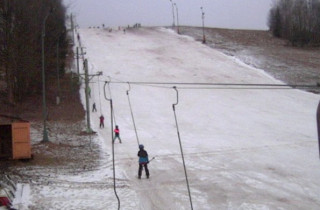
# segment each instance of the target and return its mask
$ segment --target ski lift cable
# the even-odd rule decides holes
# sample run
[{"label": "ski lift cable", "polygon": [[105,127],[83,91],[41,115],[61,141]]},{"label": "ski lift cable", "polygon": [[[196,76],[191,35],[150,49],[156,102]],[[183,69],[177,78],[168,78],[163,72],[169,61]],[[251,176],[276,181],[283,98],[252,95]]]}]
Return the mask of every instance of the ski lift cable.
[{"label": "ski lift cable", "polygon": [[192,90],[293,90],[293,88],[287,87],[179,87],[179,89]]},{"label": "ski lift cable", "polygon": [[100,75],[98,75],[98,86],[99,92],[98,90],[99,96],[99,103],[100,111],[100,115],[102,112],[101,100],[100,87],[100,79],[99,81]]},{"label": "ski lift cable", "polygon": [[171,89],[172,87],[165,86],[161,85],[157,85],[143,84],[135,84],[141,86],[145,86],[157,88]]},{"label": "ski lift cable", "polygon": [[108,97],[107,99],[105,87],[107,83],[107,81],[104,85],[104,95],[106,100],[110,102],[110,110],[111,128],[111,137],[112,151],[113,175],[113,179],[114,187],[113,185],[115,195],[118,201],[118,210],[120,210],[120,200],[116,190],[116,186],[115,171],[115,157],[114,146],[113,137],[114,139],[113,132],[113,107],[111,95],[110,96],[110,100]]},{"label": "ski lift cable", "polygon": [[[224,87],[211,87],[192,87],[182,86],[178,88],[180,89],[191,90],[291,90],[296,89],[298,88],[288,87],[290,86],[276,87],[237,87],[231,87],[226,86]],[[138,84],[134,84],[137,85],[146,86],[150,87],[159,88],[171,89],[172,87],[157,85]],[[309,88],[299,88],[302,89],[309,89]],[[310,90],[312,88],[317,88],[315,87],[310,87]]]},{"label": "ski lift cable", "polygon": [[[309,89],[313,88],[320,89],[320,84],[313,85],[307,84],[275,84],[253,83],[204,83],[172,82],[130,82],[131,85],[143,85],[152,87],[163,88],[169,88],[171,89],[173,87],[163,86],[166,85],[184,85],[189,87],[179,87],[179,89],[236,89],[255,89],[260,90],[267,89],[265,90],[274,89],[286,89],[290,90],[299,88],[302,89]],[[113,79],[117,81],[115,82],[110,82],[116,84],[121,84],[128,83],[128,80],[127,82],[114,78]],[[201,86],[199,87],[192,87],[194,86]],[[208,87],[202,87],[204,86],[210,86]],[[213,86],[218,86],[216,87],[211,87]]]},{"label": "ski lift cable", "polygon": [[[173,88],[165,85],[185,85],[187,86],[179,87],[179,89],[188,89],[193,90],[200,89],[207,90],[213,89],[230,90],[271,90],[269,89],[276,90],[290,90],[299,88],[302,89],[320,88],[320,86],[318,85],[308,85],[286,84],[252,84],[222,83],[176,83],[156,82],[130,82],[131,84],[145,86],[153,87],[158,88],[164,88],[169,89]],[[129,83],[115,78],[112,78],[118,82],[112,82],[110,83],[118,84]],[[194,87],[195,85],[199,85],[201,87]],[[203,87],[205,86],[210,86],[208,87]]]},{"label": "ski lift cable", "polygon": [[[233,87],[274,87],[303,88],[307,88],[305,89],[312,88],[320,88],[320,85],[318,84],[314,85],[304,84],[274,84],[254,83],[202,83],[174,82],[130,82],[131,84],[138,85],[136,84],[143,85],[173,85],[177,86],[178,85],[197,86],[214,86]],[[110,83],[119,84],[123,84],[127,82],[124,82],[119,81],[117,82],[112,82]]]},{"label": "ski lift cable", "polygon": [[317,117],[316,116],[317,119],[317,124],[318,138],[319,152],[319,159],[320,157],[320,101],[317,108],[317,115],[316,113]]},{"label": "ski lift cable", "polygon": [[[158,85],[146,84],[134,84],[136,85],[147,86],[159,88],[165,88],[170,89],[173,87],[169,86],[171,87]],[[122,84],[127,83],[129,83],[122,80],[112,77],[109,76],[109,78],[113,78],[111,79],[118,81],[116,82],[112,82],[110,83],[115,83],[119,84],[124,83]]]},{"label": "ski lift cable", "polygon": [[132,108],[131,102],[130,99],[129,92],[131,89],[130,83],[128,81],[129,90],[126,91],[126,93],[127,95],[130,108],[132,120],[133,122],[135,132],[138,145],[139,146],[140,144],[138,135],[135,122],[133,113]]},{"label": "ski lift cable", "polygon": [[[112,95],[110,85],[111,81],[111,77],[109,75],[108,77],[109,79],[108,86],[110,97],[110,99],[112,99]],[[112,110],[113,113],[112,114],[114,119],[115,125],[117,125],[116,120],[114,107]]]},{"label": "ski lift cable", "polygon": [[[169,86],[171,87],[161,85],[157,85],[147,84],[136,84],[134,85],[146,86],[158,88],[163,88],[170,89],[173,87]],[[118,80],[120,79],[114,79],[117,80],[119,82],[125,82],[120,80]],[[127,81],[126,83],[128,83]]]},{"label": "ski lift cable", "polygon": [[181,156],[182,156],[183,164],[185,175],[187,186],[188,192],[191,208],[193,210],[193,207],[191,194],[189,184],[187,173],[186,166],[184,158],[183,150],[181,140],[178,124],[175,108],[176,104],[177,106],[179,102],[179,94],[177,89],[175,85],[174,87],[173,87],[176,92],[177,97],[177,101],[176,103],[172,105],[175,119],[177,133],[179,141]]}]

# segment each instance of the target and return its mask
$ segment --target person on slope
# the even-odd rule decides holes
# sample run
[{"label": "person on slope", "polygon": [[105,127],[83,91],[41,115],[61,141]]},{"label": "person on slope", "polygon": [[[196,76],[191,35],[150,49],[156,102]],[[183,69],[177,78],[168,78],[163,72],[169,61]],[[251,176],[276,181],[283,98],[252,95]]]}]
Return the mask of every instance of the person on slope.
[{"label": "person on slope", "polygon": [[92,108],[92,112],[97,112],[96,105],[94,101]]},{"label": "person on slope", "polygon": [[113,140],[113,144],[118,137],[120,143],[122,143],[121,140],[120,135],[120,131],[118,126],[116,125],[115,129],[114,130],[115,135]]},{"label": "person on slope", "polygon": [[104,116],[102,115],[99,117],[100,121],[100,128],[102,128],[103,127],[104,129]]},{"label": "person on slope", "polygon": [[149,172],[147,164],[149,163],[148,154],[146,150],[144,150],[144,145],[140,144],[139,146],[139,150],[137,156],[138,154],[139,159],[139,163],[138,178],[141,179],[142,171],[143,167],[144,167],[147,178],[149,178]]}]

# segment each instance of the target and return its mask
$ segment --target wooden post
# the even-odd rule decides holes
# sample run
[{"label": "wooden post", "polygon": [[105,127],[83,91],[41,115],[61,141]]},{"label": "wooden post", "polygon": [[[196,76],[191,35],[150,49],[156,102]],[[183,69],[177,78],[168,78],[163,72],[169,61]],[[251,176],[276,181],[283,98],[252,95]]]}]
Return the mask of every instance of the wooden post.
[{"label": "wooden post", "polygon": [[87,59],[84,60],[85,70],[85,94],[86,104],[87,126],[87,132],[90,133],[92,132],[90,122],[90,113],[89,96],[89,84],[88,67],[88,63]]},{"label": "wooden post", "polygon": [[317,123],[318,137],[319,151],[319,159],[320,157],[320,102],[319,102],[317,110]]}]

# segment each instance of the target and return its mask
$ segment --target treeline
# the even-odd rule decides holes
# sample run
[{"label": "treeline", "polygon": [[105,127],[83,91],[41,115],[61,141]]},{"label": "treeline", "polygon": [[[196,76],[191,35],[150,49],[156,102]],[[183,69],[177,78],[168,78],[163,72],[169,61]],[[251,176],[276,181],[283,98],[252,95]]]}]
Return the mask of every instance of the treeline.
[{"label": "treeline", "polygon": [[269,16],[269,27],[272,32],[274,36],[285,39],[289,40],[291,44],[295,46],[312,45],[320,45],[320,0],[278,0],[274,5],[270,11]]},{"label": "treeline", "polygon": [[66,9],[63,5],[61,0],[0,0],[0,82],[5,83],[6,90],[5,92],[8,102],[14,104],[22,101],[27,96],[34,94],[38,94],[42,92],[42,42],[43,30],[45,33],[44,39],[45,65],[45,70],[46,78],[57,74],[57,45],[59,42],[59,53],[60,63],[59,70],[62,76],[64,72],[64,62],[67,50],[67,43],[65,23],[66,15]]}]

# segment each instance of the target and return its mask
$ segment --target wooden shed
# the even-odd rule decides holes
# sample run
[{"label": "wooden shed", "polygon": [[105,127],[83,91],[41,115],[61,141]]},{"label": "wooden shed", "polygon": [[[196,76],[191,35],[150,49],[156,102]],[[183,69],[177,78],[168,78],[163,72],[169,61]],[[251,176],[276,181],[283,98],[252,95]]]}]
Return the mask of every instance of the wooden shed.
[{"label": "wooden shed", "polygon": [[11,122],[0,123],[0,158],[19,159],[30,159],[31,157],[31,153],[30,130],[30,124],[28,121],[18,120],[16,119]]}]

